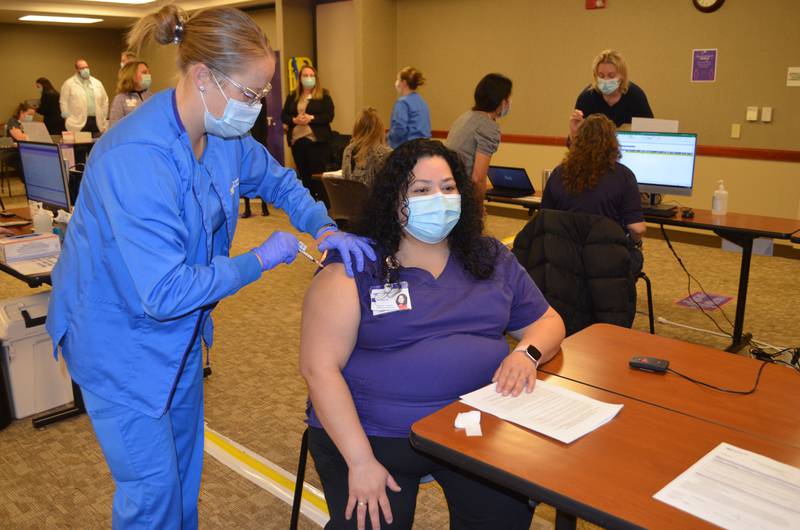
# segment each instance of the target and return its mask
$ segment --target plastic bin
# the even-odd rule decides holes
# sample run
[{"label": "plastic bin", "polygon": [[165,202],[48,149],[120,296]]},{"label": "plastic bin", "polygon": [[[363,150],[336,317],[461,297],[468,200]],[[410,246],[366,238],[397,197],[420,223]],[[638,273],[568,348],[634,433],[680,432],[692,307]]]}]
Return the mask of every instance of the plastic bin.
[{"label": "plastic bin", "polygon": [[[62,359],[56,361],[52,354],[52,342],[44,327],[44,323],[50,292],[45,292],[26,297],[0,301],[0,341],[2,341],[2,361],[14,417],[20,419],[73,401],[71,380]],[[27,312],[29,318],[27,324],[23,312]]]}]

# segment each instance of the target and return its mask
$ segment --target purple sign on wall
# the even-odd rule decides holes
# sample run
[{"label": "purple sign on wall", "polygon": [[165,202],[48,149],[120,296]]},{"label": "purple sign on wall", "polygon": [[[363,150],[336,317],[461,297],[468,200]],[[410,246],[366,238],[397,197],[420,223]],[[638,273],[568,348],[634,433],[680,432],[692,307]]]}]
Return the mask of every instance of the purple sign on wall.
[{"label": "purple sign on wall", "polygon": [[692,53],[692,71],[691,78],[692,82],[715,82],[716,75],[717,59],[718,49],[694,49]]},{"label": "purple sign on wall", "polygon": [[274,75],[271,81],[272,89],[267,96],[267,148],[270,153],[281,165],[285,165],[284,148],[284,138],[283,125],[281,120],[282,104],[283,106],[281,86],[281,68],[280,51],[275,51],[276,59],[276,67]]}]

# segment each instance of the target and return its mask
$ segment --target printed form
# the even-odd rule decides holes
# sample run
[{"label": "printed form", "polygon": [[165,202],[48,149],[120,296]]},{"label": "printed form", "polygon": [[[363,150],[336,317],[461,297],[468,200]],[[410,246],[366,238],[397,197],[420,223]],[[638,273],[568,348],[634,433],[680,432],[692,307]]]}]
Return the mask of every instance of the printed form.
[{"label": "printed form", "polygon": [[461,397],[462,402],[473,407],[568,444],[603,425],[614,417],[624,405],[608,404],[544,381],[538,380],[532,393],[522,392],[518,397],[506,396],[496,392],[494,383]]},{"label": "printed form", "polygon": [[656,499],[723,528],[731,530],[800,530],[800,469],[779,462],[764,456],[725,443],[721,443],[683,473],[653,496]]}]

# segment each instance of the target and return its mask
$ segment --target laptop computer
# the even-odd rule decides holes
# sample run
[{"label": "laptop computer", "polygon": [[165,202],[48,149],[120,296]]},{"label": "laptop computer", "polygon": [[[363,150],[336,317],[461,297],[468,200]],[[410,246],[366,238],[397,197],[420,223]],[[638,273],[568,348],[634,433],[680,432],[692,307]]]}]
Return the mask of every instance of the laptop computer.
[{"label": "laptop computer", "polygon": [[524,168],[496,166],[490,166],[488,170],[488,176],[493,188],[486,191],[486,195],[489,196],[513,198],[529,196],[534,194],[534,189]]},{"label": "laptop computer", "polygon": [[33,122],[23,122],[22,127],[24,132],[28,137],[29,141],[45,143],[54,143],[44,123],[32,121]]}]

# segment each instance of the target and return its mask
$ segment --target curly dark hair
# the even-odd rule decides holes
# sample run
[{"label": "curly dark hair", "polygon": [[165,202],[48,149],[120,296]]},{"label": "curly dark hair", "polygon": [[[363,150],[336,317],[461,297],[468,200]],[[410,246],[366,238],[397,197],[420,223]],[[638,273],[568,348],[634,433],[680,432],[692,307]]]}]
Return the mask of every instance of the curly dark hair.
[{"label": "curly dark hair", "polygon": [[571,194],[578,194],[587,189],[593,189],[605,173],[614,168],[621,155],[616,133],[615,124],[603,114],[592,114],[581,124],[576,136],[562,162],[564,173],[563,181],[566,191]]},{"label": "curly dark hair", "polygon": [[488,279],[493,275],[499,249],[493,239],[483,235],[483,209],[476,196],[471,178],[467,174],[458,155],[437,140],[417,139],[405,143],[392,152],[376,175],[361,216],[353,226],[353,232],[371,239],[379,245],[379,258],[382,264],[382,277],[386,277],[389,272],[387,258],[394,261],[404,230],[397,212],[408,213],[407,193],[413,178],[412,170],[420,159],[431,157],[441,157],[446,161],[452,173],[458,190],[461,195],[461,212],[459,220],[447,238],[449,249],[454,256],[461,261],[468,272],[477,279]]}]

